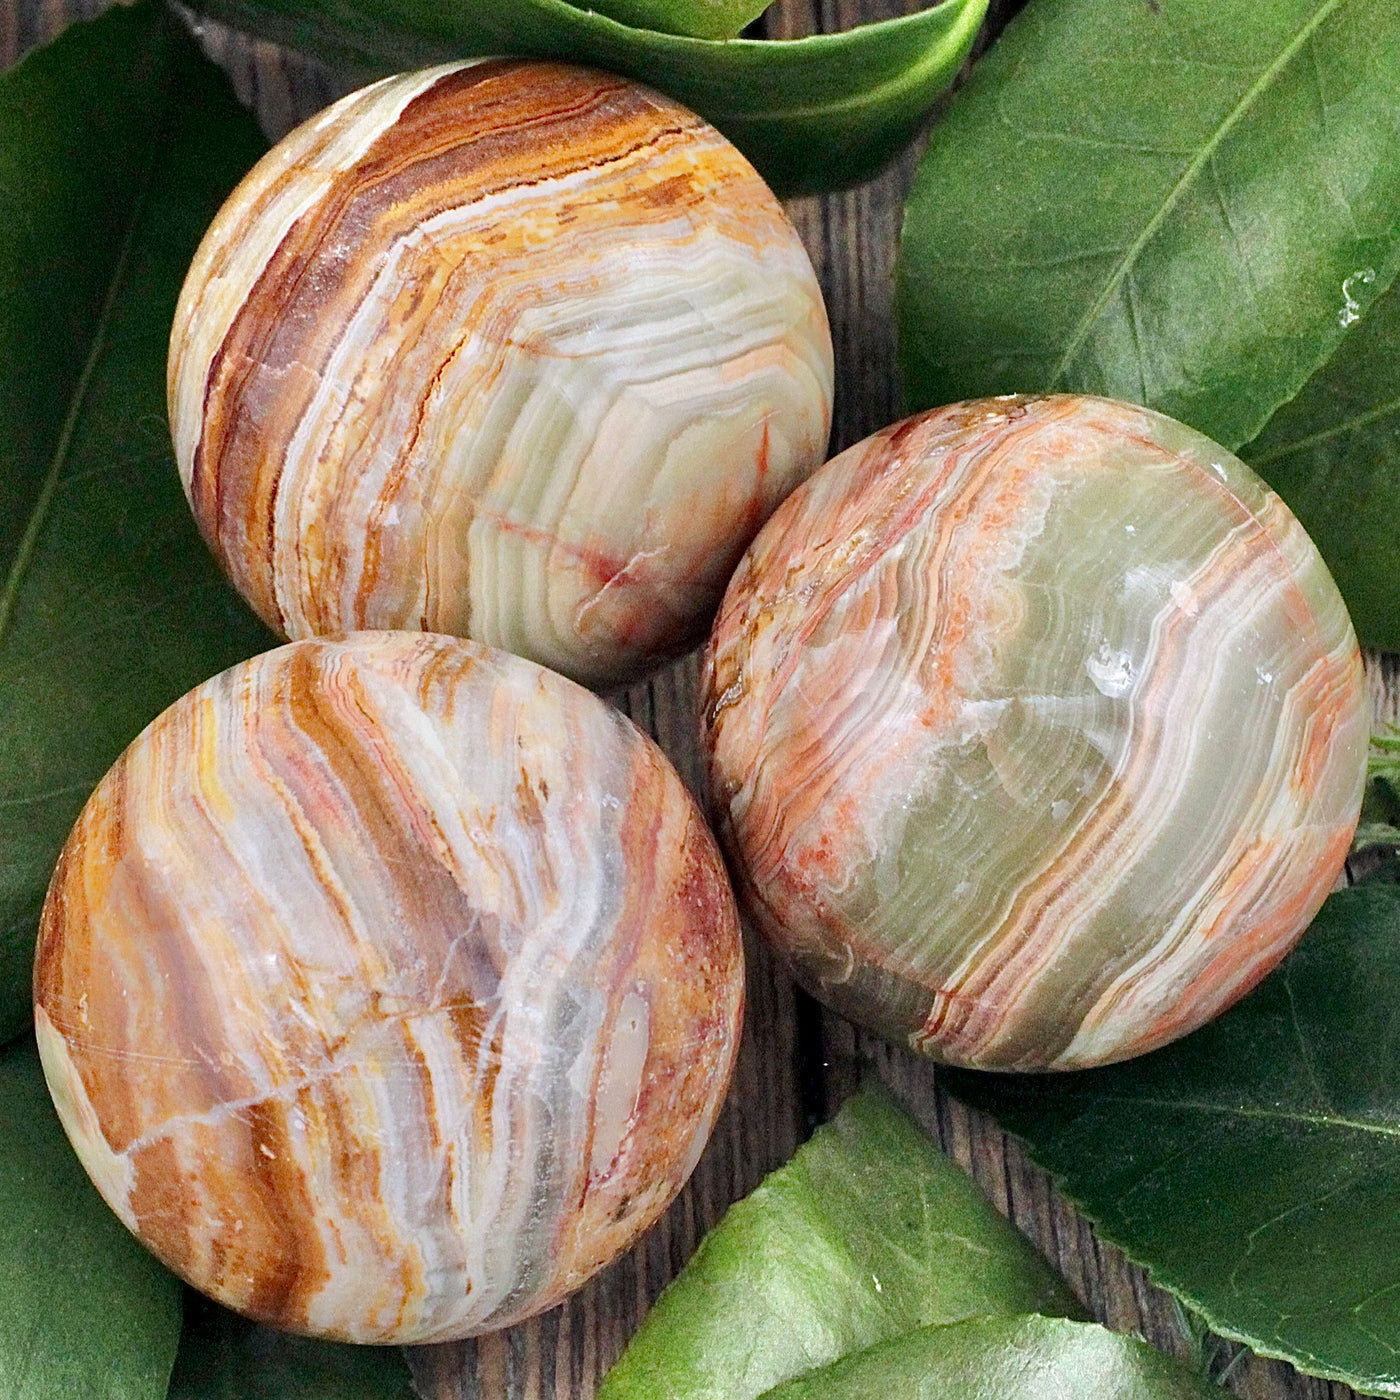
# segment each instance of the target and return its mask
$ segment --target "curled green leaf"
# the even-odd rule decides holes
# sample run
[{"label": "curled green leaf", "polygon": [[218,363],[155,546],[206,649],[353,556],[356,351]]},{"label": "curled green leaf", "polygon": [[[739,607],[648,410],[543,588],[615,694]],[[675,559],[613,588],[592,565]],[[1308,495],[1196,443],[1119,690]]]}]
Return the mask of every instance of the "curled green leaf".
[{"label": "curled green leaf", "polygon": [[1094,0],[1033,0],[977,68],[934,132],[907,207],[899,271],[900,358],[914,406],[1011,391],[1076,390],[1144,403],[1189,423],[1256,465],[1312,530],[1345,595],[1364,643],[1400,647],[1400,419],[1395,376],[1400,356],[1400,25],[1400,9],[1390,0],[1176,0],[1160,4]]},{"label": "curled green leaf", "polygon": [[1370,884],[1332,895],[1295,952],[1258,990],[1213,1024],[1152,1055],[1104,1069],[1053,1077],[1003,1077],[948,1071],[943,1080],[956,1095],[993,1112],[1088,1215],[1102,1237],[1119,1246],[1220,1334],[1313,1374],[1343,1381],[1366,1394],[1400,1395],[1400,1113],[1400,1058],[1394,1051],[1400,1020],[1400,887]]},{"label": "curled green leaf", "polygon": [[988,1314],[1028,1312],[1079,1315],[1078,1305],[1047,1265],[925,1135],[881,1093],[866,1092],[851,1100],[786,1166],[771,1174],[751,1196],[731,1207],[678,1278],[666,1290],[599,1391],[599,1400],[752,1400],[775,1383],[920,1326]]},{"label": "curled green leaf", "polygon": [[978,1318],[946,1326],[924,1328],[862,1352],[769,1391],[763,1400],[1047,1400],[1223,1400],[1223,1392],[1158,1350],[1137,1339],[1116,1334],[1095,1324],[1041,1316]]},{"label": "curled green leaf", "polygon": [[219,73],[161,8],[148,1],[72,27],[0,79],[0,749],[0,1039],[29,1024],[32,948],[38,912],[57,853],[92,786],[145,723],[197,682],[271,642],[225,583],[199,538],[175,472],[164,408],[165,348],[178,290],[204,226],[264,143]]},{"label": "curled green leaf", "polygon": [[652,84],[707,118],[739,146],[778,193],[784,196],[843,187],[868,178],[909,143],[962,66],[984,17],[988,0],[944,0],[932,8],[840,33],[785,41],[701,39],[634,28],[557,0],[216,0],[198,0],[198,7],[226,22],[326,58],[381,73],[436,61],[504,52],[590,64]]},{"label": "curled green leaf", "polygon": [[590,0],[584,8],[594,10],[624,24],[639,28],[712,39],[725,39],[738,35],[743,28],[766,9],[771,0]]}]

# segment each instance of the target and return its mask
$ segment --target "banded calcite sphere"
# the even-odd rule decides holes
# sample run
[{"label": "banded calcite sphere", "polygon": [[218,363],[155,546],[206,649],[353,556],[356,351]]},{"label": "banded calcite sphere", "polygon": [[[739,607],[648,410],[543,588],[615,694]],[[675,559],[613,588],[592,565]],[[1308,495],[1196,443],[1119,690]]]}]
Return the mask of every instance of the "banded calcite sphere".
[{"label": "banded calcite sphere", "polygon": [[280,1327],[356,1342],[440,1341],[506,1325],[554,1304],[620,1252],[672,1199],[698,1159],[721,1103],[740,1035],[743,963],[733,896],[702,815],[661,752],[628,721],[585,690],[526,661],[457,639],[401,632],[295,643],[230,670],[189,693],[150,725],[104,778],[66,842],[43,912],[35,975],[37,1035],[47,1078],[66,1130],[100,1192],[129,1228],[172,1269],[225,1304]]},{"label": "banded calcite sphere", "polygon": [[182,292],[169,351],[169,408],[180,473],[203,534],[235,585],[268,624],[291,639],[363,628],[419,629],[467,636],[527,656],[595,687],[627,681],[702,639],[737,558],[770,511],[825,458],[834,364],[825,309],[807,254],[779,204],[743,156],[703,120],[668,99],[622,78],[553,63],[493,58],[391,78],[349,96],[289,135],[241,183],[204,238]]},{"label": "banded calcite sphere", "polygon": [[960,403],[897,424],[833,459],[777,511],[744,558],[725,597],[705,659],[706,744],[721,827],[747,905],[811,991],[851,1018],[948,1063],[1009,1071],[1075,1068],[1119,1060],[1165,1044],[1221,1012],[1274,966],[1303,931],[1341,870],[1360,808],[1368,735],[1361,660],[1343,602],[1314,547],[1285,505],[1243,464],[1202,435],[1154,412],[1094,398],[1057,396]]}]

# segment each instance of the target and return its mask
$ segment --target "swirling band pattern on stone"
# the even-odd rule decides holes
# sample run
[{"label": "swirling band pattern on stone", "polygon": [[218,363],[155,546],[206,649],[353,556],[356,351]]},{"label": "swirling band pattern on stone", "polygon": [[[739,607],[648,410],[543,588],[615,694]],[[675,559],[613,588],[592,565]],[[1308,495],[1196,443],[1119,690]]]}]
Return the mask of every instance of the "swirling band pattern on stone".
[{"label": "swirling band pattern on stone", "polygon": [[828,465],[777,512],[742,564],[718,620],[708,663],[712,768],[725,826],[752,906],[810,986],[839,1010],[950,1061],[987,1068],[1066,1068],[1138,1054],[1194,1028],[1239,997],[1286,953],[1330,888],[1348,849],[1364,774],[1366,739],[1361,662],[1345,610],[1317,553],[1287,509],[1244,466],[1189,429],[1132,407],[1068,397],[951,406],[877,434]]},{"label": "swirling band pattern on stone", "polygon": [[45,910],[36,975],[36,1014],[46,1071],[71,1138],[109,1204],[170,1266],[224,1302],[282,1326],[358,1341],[442,1340],[505,1325],[554,1304],[615,1255],[666,1206],[692,1169],[719,1108],[737,1047],[743,978],[737,921],[723,868],[701,816],[668,763],[626,720],[569,681],[475,644],[422,634],[368,634],[286,646],[209,681],[156,719],[103,781],[65,848]]},{"label": "swirling band pattern on stone", "polygon": [[472,635],[599,685],[614,681],[697,639],[745,542],[792,486],[821,462],[829,426],[832,366],[827,320],[808,259],[780,206],[737,150],[693,114],[633,83],[561,65],[488,60],[393,78],[347,98],[292,134],[245,181],[206,237],[182,296],[170,358],[171,415],[183,480],[208,541],[242,592],[269,624],[293,638],[359,627],[407,627]]}]

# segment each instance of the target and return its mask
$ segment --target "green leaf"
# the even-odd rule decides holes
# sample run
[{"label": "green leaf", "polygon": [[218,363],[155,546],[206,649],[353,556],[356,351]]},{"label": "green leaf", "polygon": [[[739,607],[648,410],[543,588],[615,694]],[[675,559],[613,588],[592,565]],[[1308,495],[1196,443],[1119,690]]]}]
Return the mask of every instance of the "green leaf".
[{"label": "green leaf", "polygon": [[771,1390],[763,1400],[1047,1400],[1223,1400],[1223,1392],[1143,1341],[1116,1334],[1095,1324],[1038,1316],[982,1318],[947,1326],[925,1328],[851,1356],[842,1361]]},{"label": "green leaf", "polygon": [[713,39],[726,39],[736,35],[767,8],[771,0],[590,0],[586,7],[633,27]]},{"label": "green leaf", "polygon": [[1348,603],[1358,634],[1371,646],[1390,651],[1400,650],[1400,369],[1400,283],[1394,283],[1350,330],[1332,359],[1317,372],[1293,401],[1280,407],[1256,441],[1241,449],[1241,455],[1287,500],[1324,555]]},{"label": "green leaf", "polygon": [[168,1400],[414,1400],[410,1373],[399,1349],[330,1343],[288,1334],[250,1322],[187,1289],[185,1309],[185,1325]]},{"label": "green leaf", "polygon": [[[1400,645],[1400,507],[1395,365],[1400,356],[1400,293],[1385,296],[1400,269],[1400,9],[1390,0],[1132,0],[1033,0],[983,61],[934,131],[907,207],[899,271],[900,357],[913,406],[1010,391],[1075,390],[1144,403],[1191,424],[1233,450],[1266,435],[1246,451],[1319,534],[1367,642]],[[1275,428],[1271,416],[1302,392]]]},{"label": "green leaf", "polygon": [[1095,1223],[1101,1236],[1118,1245],[1221,1334],[1313,1374],[1345,1381],[1365,1393],[1400,1395],[1400,1038],[1400,888],[1372,884],[1331,896],[1300,946],[1268,981],[1220,1020],[1161,1052],[1118,1066],[1064,1076],[1029,1078],[939,1072],[956,1095],[993,1112]]},{"label": "green leaf", "polygon": [[706,117],[739,146],[780,195],[838,188],[868,178],[913,139],[937,98],[956,77],[981,24],[989,0],[944,0],[933,8],[841,33],[786,41],[697,39],[629,27],[559,0],[197,0],[198,7],[233,25],[338,62],[382,72],[451,58],[505,52],[587,63],[653,84]]},{"label": "green leaf", "polygon": [[207,676],[271,642],[227,586],[201,543],[175,474],[164,410],[164,357],[176,295],[202,230],[233,183],[260,151],[260,138],[216,71],[150,0],[71,29],[0,78],[0,852],[0,1039],[28,1024],[34,923],[58,849],[90,790],[128,741],[162,708]]},{"label": "green leaf", "polygon": [[1358,825],[1353,843],[1353,850],[1360,852],[1376,849],[1400,849],[1400,829],[1388,823],[1363,822]]},{"label": "green leaf", "polygon": [[53,1112],[34,1045],[29,1039],[0,1050],[0,1330],[0,1394],[8,1400],[153,1400],[165,1395],[180,1329],[180,1285],[129,1234],[86,1178]]},{"label": "green leaf", "polygon": [[1372,734],[1370,755],[1368,761],[1368,777],[1373,780],[1380,779],[1390,784],[1392,788],[1400,788],[1400,729],[1387,723],[1383,729]]},{"label": "green leaf", "polygon": [[908,1118],[882,1095],[866,1092],[848,1102],[829,1126],[820,1129],[788,1165],[771,1174],[750,1197],[732,1206],[679,1276],[664,1293],[599,1391],[599,1400],[751,1400],[776,1383],[913,1328],[985,1314],[1035,1311],[1078,1316],[1078,1305],[1045,1263]]}]

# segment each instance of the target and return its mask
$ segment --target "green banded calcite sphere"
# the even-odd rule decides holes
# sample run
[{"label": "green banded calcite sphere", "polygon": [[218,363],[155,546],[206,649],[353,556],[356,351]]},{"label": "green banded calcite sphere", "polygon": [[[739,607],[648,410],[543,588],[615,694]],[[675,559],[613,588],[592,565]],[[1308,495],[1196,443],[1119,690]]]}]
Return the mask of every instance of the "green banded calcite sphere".
[{"label": "green banded calcite sphere", "polygon": [[1341,870],[1360,810],[1368,737],[1363,668],[1348,614],[1319,554],[1286,506],[1242,463],[1202,435],[1155,412],[1091,397],[1055,396],[959,403],[899,423],[839,455],[789,498],[752,544],[729,587],[706,654],[704,723],[713,795],[743,902],[813,994],[853,1019],[951,1064],[1007,1070],[1071,1069],[1117,1061],[1167,1043],[1220,1013],[1273,968],[1304,930]]}]

